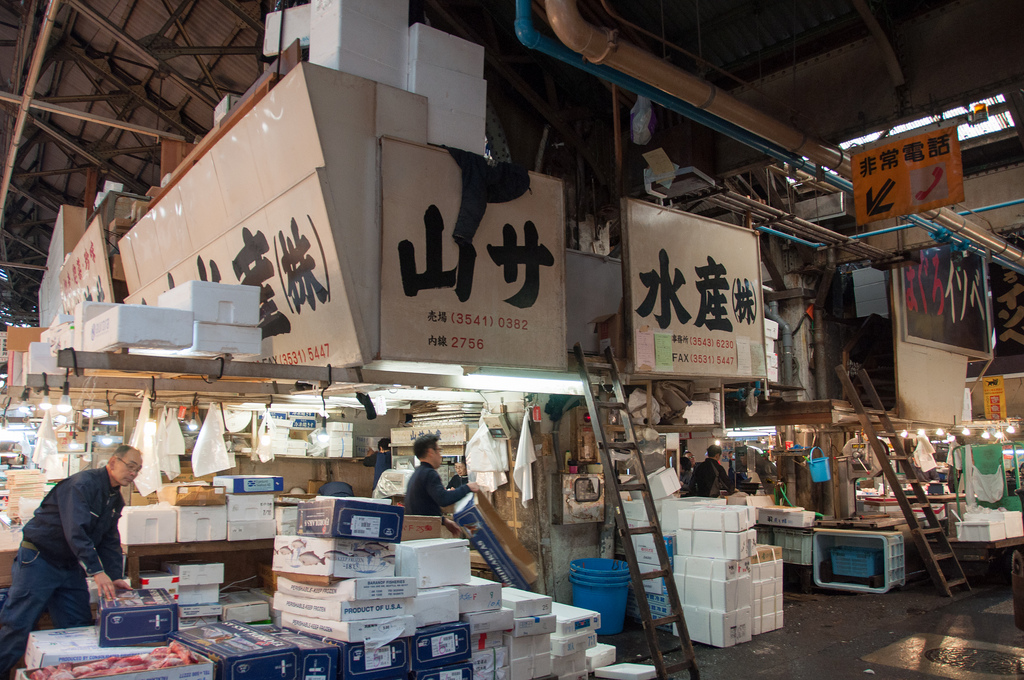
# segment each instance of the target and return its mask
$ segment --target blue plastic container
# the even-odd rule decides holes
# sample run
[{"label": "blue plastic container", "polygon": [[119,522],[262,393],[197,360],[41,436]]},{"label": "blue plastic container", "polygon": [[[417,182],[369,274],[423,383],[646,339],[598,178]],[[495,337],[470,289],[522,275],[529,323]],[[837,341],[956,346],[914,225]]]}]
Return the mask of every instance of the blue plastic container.
[{"label": "blue plastic container", "polygon": [[810,458],[809,464],[812,480],[814,482],[826,482],[831,479],[829,458],[824,456],[819,458]]},{"label": "blue plastic container", "polygon": [[600,635],[610,635],[620,633],[623,629],[630,576],[627,563],[615,560],[591,558],[571,561],[569,579],[573,586],[573,605],[579,607],[600,612],[602,626],[595,632]]},{"label": "blue plastic container", "polygon": [[882,573],[884,560],[883,551],[879,549],[854,546],[835,547],[830,551],[833,575],[865,578],[869,578]]}]

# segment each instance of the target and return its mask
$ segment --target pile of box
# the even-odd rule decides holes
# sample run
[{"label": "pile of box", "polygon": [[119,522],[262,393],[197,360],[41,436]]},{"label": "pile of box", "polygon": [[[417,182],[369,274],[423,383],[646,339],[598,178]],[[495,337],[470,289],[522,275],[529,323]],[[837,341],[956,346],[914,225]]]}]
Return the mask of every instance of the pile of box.
[{"label": "pile of box", "polygon": [[1004,509],[995,510],[979,507],[973,507],[970,511],[964,513],[962,521],[957,522],[957,541],[995,541],[1024,536],[1024,524],[1022,524],[1022,513],[1018,511],[1008,511]]}]

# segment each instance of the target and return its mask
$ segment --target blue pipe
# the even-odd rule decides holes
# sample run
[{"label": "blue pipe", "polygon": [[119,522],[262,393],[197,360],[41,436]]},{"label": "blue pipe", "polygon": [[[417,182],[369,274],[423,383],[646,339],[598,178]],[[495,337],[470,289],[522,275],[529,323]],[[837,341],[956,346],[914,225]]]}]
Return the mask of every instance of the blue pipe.
[{"label": "blue pipe", "polygon": [[[720,118],[650,85],[609,67],[588,62],[584,58],[561,43],[539,33],[533,25],[531,0],[516,0],[515,30],[518,38],[524,46],[555,58],[583,71],[647,98],[662,106],[778,160],[811,174],[817,174],[818,166],[774,143]],[[848,193],[853,194],[853,182],[826,170],[823,177],[826,182]],[[923,227],[930,235],[949,233],[937,224],[912,215],[908,217],[915,226]],[[954,239],[964,244],[966,249],[986,257],[988,252],[962,238],[954,235]],[[1024,275],[1024,266],[1009,262],[993,254],[993,260]]]},{"label": "blue pipe", "polygon": [[764,226],[754,227],[758,231],[768,233],[790,241],[814,248],[821,247],[826,244],[820,243],[816,243]]},{"label": "blue pipe", "polygon": [[1004,202],[990,205],[971,210],[964,211],[956,213],[959,215],[964,216],[974,213],[979,213],[1017,205],[1024,203],[1024,198]]},{"label": "blue pipe", "polygon": [[902,230],[915,226],[915,225],[909,223],[892,227],[850,236],[849,239],[857,240],[865,238]]}]

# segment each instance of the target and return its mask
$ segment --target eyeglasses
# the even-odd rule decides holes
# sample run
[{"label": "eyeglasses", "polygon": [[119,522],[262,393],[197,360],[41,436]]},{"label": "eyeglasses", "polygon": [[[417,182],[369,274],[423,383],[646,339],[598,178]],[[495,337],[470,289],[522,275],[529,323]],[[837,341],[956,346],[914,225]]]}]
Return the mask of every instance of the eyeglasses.
[{"label": "eyeglasses", "polygon": [[117,459],[125,466],[128,471],[134,474],[138,474],[142,468],[142,464],[132,463],[128,463],[123,459],[118,457]]}]

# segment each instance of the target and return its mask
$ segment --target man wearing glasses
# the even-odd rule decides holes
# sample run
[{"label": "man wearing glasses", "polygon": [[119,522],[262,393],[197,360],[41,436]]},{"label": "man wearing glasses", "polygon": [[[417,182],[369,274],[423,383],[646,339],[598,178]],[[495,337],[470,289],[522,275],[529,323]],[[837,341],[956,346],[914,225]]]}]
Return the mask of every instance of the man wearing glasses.
[{"label": "man wearing glasses", "polygon": [[118,447],[104,468],[83,470],[57,484],[44,499],[31,520],[23,528],[23,539],[12,569],[13,581],[6,604],[0,614],[0,678],[5,678],[24,653],[29,634],[42,612],[47,609],[55,629],[92,625],[92,617],[86,576],[93,577],[102,598],[114,598],[117,588],[127,589],[131,586],[123,579],[123,563],[118,523],[124,503],[119,487],[130,485],[142,469],[142,453],[133,447],[123,445]]}]

